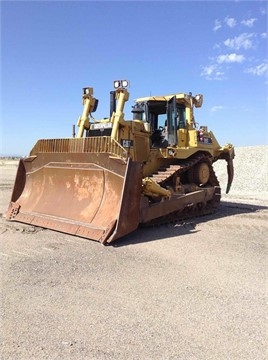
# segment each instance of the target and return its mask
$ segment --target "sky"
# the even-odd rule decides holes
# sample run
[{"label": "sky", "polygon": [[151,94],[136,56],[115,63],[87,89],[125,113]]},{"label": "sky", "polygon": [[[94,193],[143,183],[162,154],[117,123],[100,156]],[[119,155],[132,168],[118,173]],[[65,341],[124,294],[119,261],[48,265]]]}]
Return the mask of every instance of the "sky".
[{"label": "sky", "polygon": [[97,119],[109,116],[109,94],[113,87],[113,80],[126,79],[130,81],[130,98],[125,108],[125,118],[131,120],[131,108],[136,98],[152,95],[165,95],[183,92],[196,94],[201,93],[204,97],[203,106],[195,110],[195,118],[199,125],[207,125],[222,146],[230,142],[236,147],[244,146],[267,145],[268,135],[267,86],[268,82],[267,21],[267,1],[249,1],[19,1],[1,1],[1,134],[0,155],[27,155],[38,139],[72,137],[72,127],[82,113],[82,88],[87,86],[94,87],[94,96],[99,99],[98,111],[93,115]]}]

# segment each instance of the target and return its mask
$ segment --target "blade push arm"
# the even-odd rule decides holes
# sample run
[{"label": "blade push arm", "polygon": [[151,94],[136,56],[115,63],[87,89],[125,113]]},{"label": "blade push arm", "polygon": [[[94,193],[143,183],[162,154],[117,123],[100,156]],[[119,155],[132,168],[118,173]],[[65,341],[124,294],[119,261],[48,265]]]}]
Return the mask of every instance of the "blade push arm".
[{"label": "blade push arm", "polygon": [[88,87],[83,89],[83,98],[82,96],[84,108],[83,111],[82,116],[80,116],[78,120],[77,125],[79,129],[77,136],[79,138],[83,137],[84,130],[89,128],[89,118],[90,114],[96,110],[98,102],[98,100],[93,97],[93,88]]},{"label": "blade push arm", "polygon": [[116,90],[116,98],[117,102],[116,111],[112,114],[111,119],[112,124],[113,122],[113,127],[111,136],[112,138],[113,139],[117,141],[118,139],[118,133],[120,121],[122,123],[124,119],[124,114],[123,112],[125,103],[129,98],[129,94],[126,88],[120,88]]}]

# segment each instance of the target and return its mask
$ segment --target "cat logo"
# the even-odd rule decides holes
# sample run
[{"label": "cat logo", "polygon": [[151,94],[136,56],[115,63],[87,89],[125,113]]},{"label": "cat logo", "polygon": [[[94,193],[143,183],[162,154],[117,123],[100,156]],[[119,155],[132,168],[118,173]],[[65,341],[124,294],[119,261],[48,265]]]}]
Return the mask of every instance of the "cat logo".
[{"label": "cat logo", "polygon": [[122,139],[121,141],[121,145],[125,148],[129,148],[133,146],[133,142],[132,140]]}]

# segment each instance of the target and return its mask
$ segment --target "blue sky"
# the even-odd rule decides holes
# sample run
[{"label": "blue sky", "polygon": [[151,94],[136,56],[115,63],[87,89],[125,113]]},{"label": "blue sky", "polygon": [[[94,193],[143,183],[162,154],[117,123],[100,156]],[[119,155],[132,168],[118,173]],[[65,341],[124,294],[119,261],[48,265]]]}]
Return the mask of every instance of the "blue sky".
[{"label": "blue sky", "polygon": [[99,100],[99,106],[95,118],[109,117],[109,93],[113,88],[113,79],[130,79],[130,99],[125,109],[126,118],[131,120],[131,106],[137,97],[185,92],[200,93],[204,95],[203,107],[195,111],[196,121],[201,125],[207,125],[214,133],[220,144],[232,143],[236,146],[267,145],[268,120],[267,107],[268,64],[267,59],[267,1],[251,1],[61,1],[1,1],[1,154],[27,155],[37,140],[43,138],[72,137],[72,127],[82,112],[81,96],[82,86],[94,87],[94,94]]}]

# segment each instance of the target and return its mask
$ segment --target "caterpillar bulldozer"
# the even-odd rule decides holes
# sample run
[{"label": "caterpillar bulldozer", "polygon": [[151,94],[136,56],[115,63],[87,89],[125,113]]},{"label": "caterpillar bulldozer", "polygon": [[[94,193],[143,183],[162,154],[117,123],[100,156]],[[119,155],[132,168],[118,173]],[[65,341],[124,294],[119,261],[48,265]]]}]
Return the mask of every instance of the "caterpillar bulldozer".
[{"label": "caterpillar bulldozer", "polygon": [[97,109],[98,101],[93,95],[93,87],[84,87],[82,95],[83,111],[78,120],[77,136],[73,126],[73,137],[57,139],[39,139],[27,157],[20,159],[11,199],[6,215],[7,220],[16,221],[75,235],[108,244],[137,229],[139,225],[149,225],[160,224],[211,213],[217,209],[221,195],[221,189],[213,168],[213,163],[219,160],[225,160],[227,164],[228,183],[226,193],[230,190],[234,172],[233,168],[234,148],[231,144],[220,146],[213,133],[205,126],[200,126],[195,122],[194,109],[202,106],[203,94],[180,93],[163,96],[152,96],[136,99],[132,109],[132,120],[125,120],[124,107],[129,98],[128,80],[116,80],[110,95],[110,117],[97,120],[92,115]]}]

